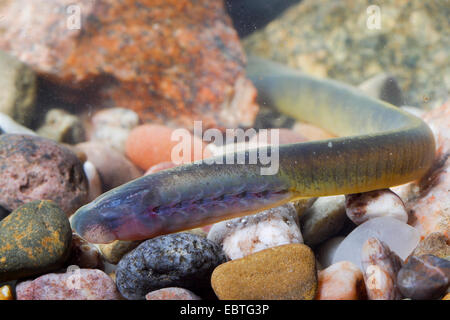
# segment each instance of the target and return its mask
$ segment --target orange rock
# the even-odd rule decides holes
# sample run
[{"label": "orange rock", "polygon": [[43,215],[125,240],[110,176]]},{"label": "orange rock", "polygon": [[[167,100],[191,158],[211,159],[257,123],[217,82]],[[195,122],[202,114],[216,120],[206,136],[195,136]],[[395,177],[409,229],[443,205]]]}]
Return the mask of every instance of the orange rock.
[{"label": "orange rock", "polygon": [[366,298],[365,286],[362,272],[360,270],[356,265],[348,261],[343,261],[334,264],[319,272],[318,279],[318,292],[316,298],[318,300],[360,300]]},{"label": "orange rock", "polygon": [[[6,51],[32,67],[45,81],[45,85],[51,89],[48,95],[81,105],[93,105],[101,107],[123,107],[132,109],[138,113],[142,121],[173,122],[188,128],[193,125],[193,120],[202,120],[206,127],[224,127],[251,126],[259,108],[254,102],[256,90],[245,74],[245,56],[237,34],[227,14],[222,0],[96,0],[51,0],[14,0],[0,6],[0,49]],[[30,13],[36,18],[31,20]]]},{"label": "orange rock", "polygon": [[11,287],[10,285],[5,285],[1,287],[0,288],[0,300],[14,300]]},{"label": "orange rock", "polygon": [[447,293],[443,298],[442,300],[450,300],[450,293]]},{"label": "orange rock", "polygon": [[129,134],[125,147],[127,157],[136,165],[145,170],[149,169],[150,167],[163,162],[172,162],[177,165],[177,160],[172,158],[172,153],[180,157],[183,163],[187,163],[209,157],[210,155],[209,151],[205,149],[205,145],[201,139],[196,137],[184,130],[187,135],[182,138],[187,144],[188,149],[190,145],[190,155],[186,153],[182,150],[181,140],[176,135],[172,140],[173,129],[166,126],[154,124],[147,124],[136,127]]}]

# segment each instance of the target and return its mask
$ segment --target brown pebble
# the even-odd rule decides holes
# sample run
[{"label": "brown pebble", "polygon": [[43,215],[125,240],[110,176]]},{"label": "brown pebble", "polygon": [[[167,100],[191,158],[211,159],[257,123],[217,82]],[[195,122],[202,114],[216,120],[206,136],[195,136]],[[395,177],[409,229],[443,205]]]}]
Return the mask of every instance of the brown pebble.
[{"label": "brown pebble", "polygon": [[316,294],[317,286],[317,278],[314,254],[308,246],[301,244],[289,244],[281,246],[270,248],[247,256],[243,258],[231,261],[218,266],[214,271],[211,278],[211,283],[214,290],[219,299],[224,300],[312,300]]}]

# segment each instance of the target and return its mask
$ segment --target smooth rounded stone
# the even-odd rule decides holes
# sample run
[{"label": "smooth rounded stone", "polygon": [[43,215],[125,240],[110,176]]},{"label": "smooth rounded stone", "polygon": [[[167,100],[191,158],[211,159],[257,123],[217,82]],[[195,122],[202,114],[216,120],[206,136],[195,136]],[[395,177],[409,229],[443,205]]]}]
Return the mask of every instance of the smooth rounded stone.
[{"label": "smooth rounded stone", "polygon": [[450,240],[442,233],[438,232],[434,232],[429,235],[424,239],[420,241],[418,245],[411,255],[416,256],[420,256],[426,254],[431,254],[440,258],[450,260]]},{"label": "smooth rounded stone", "polygon": [[333,259],[333,263],[341,261],[350,261],[362,269],[361,262],[361,252],[363,244],[370,238],[374,237],[383,242],[404,261],[416,247],[420,239],[419,232],[414,228],[391,217],[381,217],[369,220],[355,228],[338,247]]},{"label": "smooth rounded stone", "polygon": [[300,224],[303,237],[305,244],[312,246],[316,245],[328,239],[340,231],[348,220],[345,210],[345,198],[342,194],[338,196],[321,197],[316,200],[309,209],[306,210],[300,219]]},{"label": "smooth rounded stone", "polygon": [[128,241],[116,240],[108,244],[98,244],[97,246],[100,250],[102,255],[106,261],[112,264],[118,264],[122,257],[129,252],[136,248],[143,241]]},{"label": "smooth rounded stone", "polygon": [[121,300],[122,298],[115,285],[114,281],[106,274],[102,271],[97,269],[81,269],[76,266],[70,266],[65,273],[53,273],[44,275],[32,281],[25,281],[18,284],[16,288],[17,300]]},{"label": "smooth rounded stone", "polygon": [[172,287],[170,288],[165,288],[153,291],[148,293],[145,297],[146,300],[201,300],[201,298],[196,295],[191,291],[183,288]]},{"label": "smooth rounded stone", "polygon": [[432,299],[436,299],[442,297],[446,292],[450,284],[450,261],[427,254],[418,257],[414,256],[410,257],[407,262],[399,272],[397,278],[398,287],[405,297],[417,300]]},{"label": "smooth rounded stone", "polygon": [[226,257],[219,245],[203,237],[189,233],[177,233],[157,237],[144,242],[121,259],[116,270],[116,281],[118,289],[124,297],[131,300],[144,299],[148,292],[167,287],[181,287],[196,292],[201,296],[211,294],[210,281],[211,274],[216,266],[226,261]]},{"label": "smooth rounded stone", "polygon": [[88,161],[94,165],[101,178],[103,187],[103,191],[106,191],[121,185],[132,180],[142,176],[142,172],[130,161],[121,153],[100,142],[92,141],[88,141],[76,145],[76,147],[85,153]]},{"label": "smooth rounded stone", "polygon": [[22,206],[15,210],[7,217],[0,222],[0,281],[5,281],[18,279],[58,269],[67,259],[70,252],[72,233],[69,222],[64,212],[53,201],[33,201]]},{"label": "smooth rounded stone", "polygon": [[403,263],[401,259],[393,252],[389,248],[386,244],[375,238],[370,238],[364,243],[361,254],[361,261],[366,289],[369,300],[398,300],[402,298],[402,296],[397,286],[396,282],[397,274]]},{"label": "smooth rounded stone", "polygon": [[322,268],[326,268],[332,265],[333,263],[333,259],[336,251],[339,246],[345,238],[346,237],[340,236],[339,237],[335,237],[331,238],[319,245],[317,249],[315,251],[317,260]]},{"label": "smooth rounded stone", "polygon": [[108,108],[95,113],[92,119],[92,130],[90,134],[90,140],[100,141],[107,144],[107,145],[124,154],[125,152],[125,144],[131,130],[139,124],[139,117],[135,111],[123,108]]},{"label": "smooth rounded stone", "polygon": [[22,125],[28,125],[31,123],[34,111],[34,106],[36,98],[37,84],[36,77],[33,71],[25,64],[0,50],[0,107],[0,112],[7,115]]},{"label": "smooth rounded stone", "polygon": [[360,269],[352,263],[347,261],[342,261],[329,266],[318,273],[318,291],[316,296],[316,300],[362,300],[366,299],[366,290],[363,275]]},{"label": "smooth rounded stone", "polygon": [[0,300],[14,300],[14,298],[11,286],[9,285],[5,285],[0,287]]},{"label": "smooth rounded stone", "polygon": [[348,218],[358,225],[370,219],[378,217],[392,217],[407,224],[408,218],[408,214],[401,198],[389,189],[382,189],[368,192],[353,194],[349,194],[345,196],[345,205]]},{"label": "smooth rounded stone", "polygon": [[28,128],[19,124],[6,114],[0,112],[0,132],[1,134],[5,133],[16,134],[23,134],[36,135],[36,133]]},{"label": "smooth rounded stone", "polygon": [[412,106],[401,106],[400,108],[405,111],[406,111],[415,116],[420,118],[424,116],[426,112],[424,109],[419,108]]},{"label": "smooth rounded stone", "polygon": [[80,118],[61,109],[51,109],[46,113],[44,122],[36,131],[38,135],[51,139],[58,142],[62,142],[70,144],[74,144],[79,143],[86,140],[86,136],[84,127],[82,122]]},{"label": "smooth rounded stone", "polygon": [[397,80],[394,76],[388,73],[383,72],[373,76],[361,83],[358,87],[359,89],[369,96],[392,104],[396,106],[400,106],[405,103],[401,89]]},{"label": "smooth rounded stone", "polygon": [[314,254],[310,248],[302,244],[288,244],[267,249],[247,256],[243,258],[230,261],[219,266],[215,269],[211,277],[211,284],[218,298],[222,300],[311,300],[315,297],[317,289],[317,277]]},{"label": "smooth rounded stone", "polygon": [[[147,170],[154,165],[162,162],[166,162],[170,161],[179,165],[178,160],[184,163],[188,163],[205,158],[208,158],[211,154],[206,150],[206,146],[201,139],[193,135],[186,130],[176,132],[175,129],[163,125],[151,124],[145,124],[134,128],[130,133],[126,142],[125,148],[127,157],[136,165],[142,169]],[[181,138],[191,147],[190,154],[184,154],[182,150],[176,151],[181,145]],[[181,159],[173,159],[173,154]],[[186,133],[180,138],[179,134]]]},{"label": "smooth rounded stone", "polygon": [[0,205],[9,210],[13,210],[27,202],[44,199],[55,201],[68,216],[88,201],[88,185],[81,162],[71,150],[51,140],[37,136],[12,134],[0,135]]},{"label": "smooth rounded stone", "polygon": [[220,222],[213,225],[208,234],[208,239],[221,245],[226,255],[231,259],[237,259],[268,248],[293,243],[303,243],[302,235],[299,228],[297,215],[293,205],[289,203],[282,206],[274,208],[252,215]]},{"label": "smooth rounded stone", "polygon": [[99,250],[95,245],[91,244],[82,238],[74,232],[72,234],[72,240],[69,258],[66,263],[67,266],[71,265],[75,265],[81,268],[93,269],[97,269],[104,270],[104,265],[103,260]]},{"label": "smooth rounded stone", "polygon": [[87,161],[83,163],[83,169],[88,181],[89,187],[89,201],[92,201],[103,193],[102,187],[102,183],[101,178],[97,170],[91,161]]}]

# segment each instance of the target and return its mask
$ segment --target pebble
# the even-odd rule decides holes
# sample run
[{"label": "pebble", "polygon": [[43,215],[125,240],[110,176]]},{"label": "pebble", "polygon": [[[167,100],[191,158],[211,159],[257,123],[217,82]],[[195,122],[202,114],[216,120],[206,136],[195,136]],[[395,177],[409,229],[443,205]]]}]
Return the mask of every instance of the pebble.
[{"label": "pebble", "polygon": [[336,263],[319,272],[318,277],[318,292],[317,290],[316,300],[366,300],[366,290],[362,272],[356,265],[348,261],[342,261],[337,263]]},{"label": "pebble", "polygon": [[99,244],[97,245],[102,255],[106,261],[114,265],[118,264],[122,257],[129,252],[136,248],[143,241],[128,241],[116,240],[108,244]]},{"label": "pebble", "polygon": [[0,281],[5,281],[18,279],[58,269],[67,259],[70,252],[72,233],[69,222],[64,212],[53,201],[32,201],[22,206],[15,210],[8,216],[0,222]]},{"label": "pebble", "polygon": [[0,134],[6,133],[15,134],[23,134],[36,135],[36,133],[28,128],[24,126],[21,125],[15,121],[9,116],[5,114],[0,112]]},{"label": "pebble", "polygon": [[409,258],[407,262],[399,272],[397,277],[398,287],[404,296],[416,300],[437,299],[443,296],[449,287],[450,283],[450,261],[428,254],[420,256],[413,256]]},{"label": "pebble", "polygon": [[89,193],[88,197],[89,201],[92,201],[103,193],[102,184],[101,178],[97,170],[93,164],[93,163],[89,161],[85,161],[83,164],[83,169],[88,181],[89,189]]},{"label": "pebble", "polygon": [[346,237],[340,236],[336,237],[331,238],[319,245],[315,251],[317,260],[322,268],[326,268],[332,265],[334,256],[337,249],[342,242],[345,238]]},{"label": "pebble", "polygon": [[32,281],[25,281],[18,284],[16,288],[17,300],[121,300],[122,298],[117,290],[113,280],[106,274],[100,270],[94,269],[81,269],[76,266],[70,266],[65,273],[53,273],[44,275]]},{"label": "pebble", "polygon": [[339,196],[335,196],[321,197],[316,200],[309,209],[306,210],[300,219],[301,230],[305,244],[312,246],[316,245],[328,239],[338,233],[344,226],[348,220],[345,211],[345,197],[341,195]]},{"label": "pebble", "polygon": [[398,300],[402,297],[397,287],[396,279],[398,272],[402,266],[403,262],[395,253],[391,251],[387,245],[375,238],[369,238],[364,244],[361,253],[361,261],[368,298],[371,300]]},{"label": "pebble", "polygon": [[104,265],[103,260],[99,250],[95,245],[91,244],[82,238],[74,232],[72,234],[72,240],[70,252],[70,255],[66,264],[67,266],[71,265],[75,265],[81,268],[92,269],[97,269],[104,270]]},{"label": "pebble", "polygon": [[333,259],[333,263],[341,261],[351,261],[362,269],[360,253],[363,245],[369,238],[374,237],[384,243],[404,261],[416,247],[419,242],[420,238],[419,232],[414,228],[391,217],[380,217],[369,220],[355,228],[342,242],[337,249]]},{"label": "pebble", "polygon": [[116,270],[116,281],[118,289],[125,298],[132,300],[144,299],[148,292],[167,287],[181,287],[196,292],[201,296],[210,294],[210,280],[211,274],[216,266],[227,260],[219,245],[203,237],[189,233],[177,233],[162,236],[147,240],[121,259]]},{"label": "pebble", "polygon": [[153,291],[148,293],[145,297],[146,300],[201,300],[201,298],[196,295],[191,291],[183,288],[172,287],[170,288],[165,288]]},{"label": "pebble", "polygon": [[82,168],[81,162],[73,152],[51,140],[37,136],[18,134],[5,134],[0,136],[0,191],[0,205],[11,211],[23,204],[30,201],[43,199],[54,200],[68,216],[88,201],[88,184]]},{"label": "pebble", "polygon": [[416,248],[412,254],[414,256],[420,256],[426,254],[431,254],[440,258],[450,260],[450,241],[443,233],[435,232],[428,235],[425,239],[421,240]]},{"label": "pebble", "polygon": [[444,300],[450,300],[450,293],[448,293],[441,299]]},{"label": "pebble", "polygon": [[92,163],[100,176],[104,192],[142,176],[142,172],[130,161],[122,154],[114,149],[113,149],[102,143],[94,141],[88,141],[76,145],[76,147],[85,153],[88,161]]},{"label": "pebble", "polygon": [[285,244],[296,243],[303,243],[302,236],[298,224],[298,220],[295,208],[292,204],[288,204],[274,208],[252,215],[220,222],[213,225],[208,234],[208,239],[221,245],[225,253],[229,259],[238,259],[256,252],[269,248]]},{"label": "pebble", "polygon": [[243,258],[230,261],[219,266],[215,269],[211,277],[211,284],[218,298],[222,300],[311,300],[315,297],[317,289],[317,277],[314,254],[310,248],[302,244],[287,244],[289,245],[278,246],[254,253]]},{"label": "pebble", "polygon": [[408,219],[408,215],[404,204],[401,198],[389,189],[383,189],[369,192],[345,195],[345,201],[346,213],[349,219],[358,225],[370,219],[378,217],[392,217],[407,224]]},{"label": "pebble", "polygon": [[210,152],[204,148],[207,147],[200,138],[195,137],[183,129],[183,132],[187,133],[186,137],[183,136],[183,140],[191,149],[191,155],[177,152],[174,148],[182,146],[180,138],[176,135],[172,140],[172,135],[175,130],[166,126],[154,124],[144,124],[133,129],[130,133],[126,142],[126,155],[132,162],[143,170],[147,170],[151,167],[162,162],[166,162],[170,161],[176,164],[180,164],[174,159],[172,159],[172,152],[181,157],[184,164],[211,156]]},{"label": "pebble", "polygon": [[110,147],[124,154],[125,152],[125,144],[131,130],[139,124],[139,117],[135,111],[123,108],[108,108],[95,113],[92,119],[92,130],[90,134],[90,140],[100,141],[106,144]]},{"label": "pebble", "polygon": [[74,144],[79,143],[86,140],[86,136],[84,127],[79,117],[75,115],[71,114],[64,110],[60,109],[51,109],[46,113],[44,122],[36,131],[38,135],[51,139],[58,142],[62,142],[70,144]]},{"label": "pebble", "polygon": [[30,67],[11,56],[0,50],[0,86],[1,90],[0,95],[0,112],[7,115],[22,125],[30,125],[33,115],[37,89],[37,82],[35,74]]},{"label": "pebble", "polygon": [[14,299],[11,286],[9,285],[5,285],[0,287],[0,300],[14,300]]}]

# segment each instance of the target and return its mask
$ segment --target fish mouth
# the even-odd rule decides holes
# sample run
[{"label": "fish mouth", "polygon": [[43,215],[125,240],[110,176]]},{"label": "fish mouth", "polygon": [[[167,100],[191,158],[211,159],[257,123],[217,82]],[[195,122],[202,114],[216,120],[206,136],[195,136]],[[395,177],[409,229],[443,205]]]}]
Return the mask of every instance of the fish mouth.
[{"label": "fish mouth", "polygon": [[85,211],[81,208],[71,217],[70,222],[72,229],[81,237],[87,241],[91,243],[105,244],[110,243],[117,239],[116,233],[99,220],[99,216],[93,215],[89,215],[90,211]]}]

